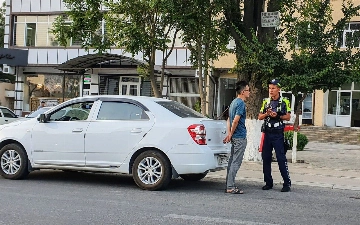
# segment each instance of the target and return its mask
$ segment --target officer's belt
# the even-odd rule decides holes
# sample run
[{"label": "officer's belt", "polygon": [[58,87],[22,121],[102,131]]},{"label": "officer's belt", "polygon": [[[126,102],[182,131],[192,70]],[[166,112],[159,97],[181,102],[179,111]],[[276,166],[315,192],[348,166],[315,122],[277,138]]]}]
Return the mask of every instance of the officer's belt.
[{"label": "officer's belt", "polygon": [[279,133],[279,134],[284,132],[284,130],[282,129],[265,129],[265,133]]}]

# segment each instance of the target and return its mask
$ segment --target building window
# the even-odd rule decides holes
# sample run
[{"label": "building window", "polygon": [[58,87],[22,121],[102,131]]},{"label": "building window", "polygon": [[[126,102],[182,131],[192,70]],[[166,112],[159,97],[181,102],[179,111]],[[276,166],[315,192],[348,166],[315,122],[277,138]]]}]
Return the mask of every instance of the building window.
[{"label": "building window", "polygon": [[[353,41],[354,38],[359,39],[360,23],[360,22],[349,22],[345,27],[343,32],[340,36],[338,40],[338,46],[342,48],[346,48],[349,41]],[[360,47],[360,41],[357,40],[355,46],[356,47]]]},{"label": "building window", "polygon": [[[13,38],[13,46],[26,47],[24,46],[39,47],[45,47],[49,46],[58,47],[59,45],[52,31],[53,27],[53,23],[59,15],[47,15],[43,16],[13,16],[14,24],[14,28],[12,32]],[[83,42],[81,38],[70,38],[68,41],[67,46],[81,46]],[[101,23],[101,31],[99,31],[100,35],[105,33],[105,23]],[[69,25],[72,21],[66,21]]]},{"label": "building window", "polygon": [[170,91],[169,96],[171,100],[178,101],[191,108],[196,109],[200,103],[199,86],[199,82],[198,78],[190,77],[182,77],[180,78],[170,78]]},{"label": "building window", "polygon": [[26,23],[26,41],[25,45],[28,46],[35,46],[36,44],[36,23]]},{"label": "building window", "polygon": [[26,86],[24,93],[24,101],[30,104],[29,110],[31,111],[35,110],[39,106],[40,100],[53,101],[60,102],[68,100],[80,96],[80,89],[81,75],[64,75],[38,74],[36,75],[32,75],[27,77],[26,82]]}]

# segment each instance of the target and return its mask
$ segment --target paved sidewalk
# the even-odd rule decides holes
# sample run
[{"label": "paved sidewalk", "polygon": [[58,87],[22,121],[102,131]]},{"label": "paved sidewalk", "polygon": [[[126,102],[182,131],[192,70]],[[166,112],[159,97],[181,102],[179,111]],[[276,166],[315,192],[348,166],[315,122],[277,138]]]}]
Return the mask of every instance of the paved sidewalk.
[{"label": "paved sidewalk", "polygon": [[[290,175],[292,180],[292,184],[299,185],[304,185],[329,188],[333,189],[360,190],[360,146],[331,143],[326,143],[310,142],[306,147],[304,151],[298,152],[297,157],[298,160],[304,160],[304,163],[295,163],[297,164],[288,163]],[[241,180],[254,181],[260,182],[259,187],[264,184],[263,179],[262,166],[262,162],[243,162],[242,166],[237,175],[238,185],[241,186]],[[281,188],[282,179],[276,162],[273,162],[272,167],[273,172],[272,173],[275,185],[278,184]],[[210,173],[209,173],[207,177],[212,178],[220,178],[225,180],[226,176],[226,170]],[[291,162],[291,150],[286,154],[290,162]]]}]

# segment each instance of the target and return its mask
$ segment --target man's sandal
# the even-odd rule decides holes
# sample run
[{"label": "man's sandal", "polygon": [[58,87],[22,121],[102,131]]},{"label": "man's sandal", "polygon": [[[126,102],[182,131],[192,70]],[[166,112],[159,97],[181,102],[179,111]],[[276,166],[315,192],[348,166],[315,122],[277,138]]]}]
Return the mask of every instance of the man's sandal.
[{"label": "man's sandal", "polygon": [[243,194],[244,193],[243,190],[239,189],[236,187],[237,188],[227,189],[226,189],[225,193],[232,194]]}]

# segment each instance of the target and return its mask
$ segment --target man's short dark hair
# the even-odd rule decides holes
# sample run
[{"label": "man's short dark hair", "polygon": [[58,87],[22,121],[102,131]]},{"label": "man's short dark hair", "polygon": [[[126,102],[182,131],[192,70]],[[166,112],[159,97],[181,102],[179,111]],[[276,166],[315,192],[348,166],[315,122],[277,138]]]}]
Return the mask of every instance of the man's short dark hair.
[{"label": "man's short dark hair", "polygon": [[244,81],[238,81],[236,84],[236,92],[238,96],[242,91],[244,91],[246,87],[248,84],[248,82]]}]

